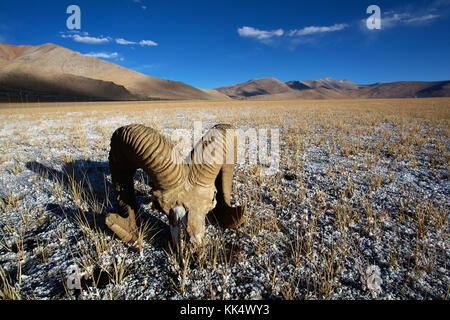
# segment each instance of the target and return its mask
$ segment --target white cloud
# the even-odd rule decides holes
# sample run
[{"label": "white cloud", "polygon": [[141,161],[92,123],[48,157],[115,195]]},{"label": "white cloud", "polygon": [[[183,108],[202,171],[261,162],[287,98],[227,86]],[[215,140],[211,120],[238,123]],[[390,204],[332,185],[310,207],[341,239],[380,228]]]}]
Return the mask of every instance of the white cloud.
[{"label": "white cloud", "polygon": [[122,38],[117,38],[116,41],[116,43],[123,45],[133,45],[138,44],[142,46],[155,46],[159,45],[155,42],[150,40],[142,40],[138,42],[126,40]]},{"label": "white cloud", "polygon": [[74,35],[73,37],[74,41],[82,43],[91,44],[101,44],[108,43],[110,40],[110,38],[100,37],[94,37],[86,36]]},{"label": "white cloud", "polygon": [[[342,30],[348,27],[348,24],[343,23],[341,24],[337,24],[330,26],[311,26],[305,27],[301,29],[294,29],[286,32],[282,29],[268,30],[261,30],[251,27],[245,26],[238,29],[238,34],[242,37],[253,38],[265,44],[269,45],[279,43],[279,41],[285,41],[291,45],[295,46],[301,43],[307,43],[311,42],[312,37],[303,37],[310,35],[337,31]],[[274,39],[280,39],[277,41]]]},{"label": "white cloud", "polygon": [[290,30],[288,34],[290,36],[301,36],[314,34],[318,33],[322,33],[338,31],[342,30],[348,27],[348,25],[344,23],[342,24],[335,24],[331,26],[313,26],[305,27],[301,29],[298,29]]},{"label": "white cloud", "polygon": [[418,14],[416,13],[406,12],[386,11],[382,17],[381,22],[381,28],[389,28],[404,25],[408,25],[412,26],[416,25],[420,25],[431,22],[431,21],[440,17],[440,15],[436,14],[426,13],[422,12]]},{"label": "white cloud", "polygon": [[81,33],[61,33],[61,37],[64,38],[70,38],[77,42],[81,43],[92,44],[103,44],[107,43],[111,41],[111,37],[102,37],[104,36],[99,37],[95,37],[89,36],[88,32],[85,32]]},{"label": "white cloud", "polygon": [[138,43],[142,46],[157,46],[158,44],[156,42],[149,40],[142,40]]},{"label": "white cloud", "polygon": [[111,53],[99,52],[91,52],[83,55],[90,57],[98,58],[111,59],[116,58],[120,55],[116,52]]},{"label": "white cloud", "polygon": [[427,22],[440,17],[436,14],[414,15],[408,12],[401,13],[397,13],[392,11],[385,12],[384,18],[382,18],[381,23],[385,26],[392,26],[400,24],[411,24]]},{"label": "white cloud", "polygon": [[439,15],[433,14],[429,14],[427,15],[414,17],[406,20],[405,22],[408,23],[420,23],[429,21],[435,19],[439,17]]},{"label": "white cloud", "polygon": [[116,38],[114,39],[108,36],[106,38],[105,36],[95,37],[91,36],[86,32],[71,31],[73,32],[60,32],[62,38],[68,38],[72,39],[77,42],[89,44],[103,44],[108,43],[114,40],[117,44],[122,45],[136,45],[138,44],[142,46],[158,46],[158,44],[151,40],[142,40],[138,42],[134,41],[127,40],[123,38]]},{"label": "white cloud", "polygon": [[238,28],[238,33],[241,37],[245,37],[254,38],[258,40],[266,40],[270,39],[274,37],[279,37],[283,35],[284,34],[284,30],[283,29],[271,30],[269,31],[256,29],[256,28],[246,26],[242,26],[244,27]]},{"label": "white cloud", "polygon": [[136,42],[126,40],[122,38],[119,38],[115,39],[115,40],[117,44],[125,45],[129,45],[136,44]]}]

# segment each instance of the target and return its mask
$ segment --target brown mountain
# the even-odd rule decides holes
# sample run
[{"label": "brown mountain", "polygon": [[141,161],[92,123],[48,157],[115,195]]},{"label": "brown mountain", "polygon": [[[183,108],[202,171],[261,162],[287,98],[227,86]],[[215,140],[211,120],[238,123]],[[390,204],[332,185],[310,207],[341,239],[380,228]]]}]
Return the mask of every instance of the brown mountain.
[{"label": "brown mountain", "polygon": [[230,97],[236,99],[250,98],[260,96],[264,96],[278,94],[282,94],[291,93],[292,89],[285,83],[278,80],[274,78],[263,78],[259,79],[254,79],[249,81],[245,83],[233,85],[216,89],[218,91],[225,94]]},{"label": "brown mountain", "polygon": [[242,99],[265,100],[300,99],[340,99],[363,98],[400,98],[423,97],[450,97],[450,81],[424,82],[415,81],[386,83],[379,83],[371,85],[360,85],[347,80],[337,80],[330,78],[283,82],[274,78],[265,78],[255,79],[242,83],[216,89],[199,89],[177,81],[167,80],[142,74],[100,59],[89,57],[54,44],[47,44],[36,46],[18,46],[0,43],[0,101],[24,101],[99,100],[153,100],[167,99],[174,100],[187,99],[210,100]]},{"label": "brown mountain", "polygon": [[293,89],[299,90],[306,89],[314,89],[321,88],[333,90],[331,89],[345,90],[356,89],[360,86],[353,82],[346,80],[337,80],[327,77],[327,78],[302,81],[289,81],[285,83]]},{"label": "brown mountain", "polygon": [[[217,99],[217,94],[212,94],[177,81],[173,81],[145,75],[100,59],[92,58],[54,44],[47,44],[36,46],[16,46],[0,43],[0,57],[3,61],[3,65],[14,63],[16,67],[11,80],[10,88],[17,85],[16,79],[22,77],[30,77],[34,79],[36,84],[40,84],[41,74],[45,74],[47,80],[59,78],[59,89],[69,92],[74,85],[74,76],[80,82],[87,82],[80,87],[90,87],[88,79],[103,82],[96,82],[100,92],[83,92],[91,94],[93,98],[101,97],[111,100],[115,100],[119,97],[129,96],[131,100],[158,99],[193,99],[212,100]],[[9,78],[1,69],[3,88],[8,88]],[[34,92],[38,92],[41,88],[37,87]],[[108,83],[108,89],[103,87]],[[23,75],[18,74],[23,71]],[[118,89],[117,93],[114,88]]]},{"label": "brown mountain", "polygon": [[254,79],[247,82],[233,85],[216,89],[217,91],[221,92],[234,99],[271,100],[294,99],[340,99],[363,98],[403,98],[426,97],[450,97],[450,81],[425,82],[413,81],[408,81],[388,83],[379,83],[372,85],[360,85],[347,80],[337,80],[330,78],[308,80],[306,81],[293,81],[283,82],[273,78],[263,78],[261,79]]},{"label": "brown mountain", "polygon": [[11,102],[18,101],[23,102],[46,101],[72,101],[109,100],[136,100],[136,97],[123,87],[112,82],[92,79],[69,74],[57,73],[44,68],[39,68],[32,65],[10,62],[0,59],[0,101],[7,102]]},{"label": "brown mountain", "polygon": [[275,78],[261,78],[251,80],[246,82],[216,89],[216,90],[225,94],[234,99],[250,99],[254,100],[273,99],[333,99],[346,98],[346,93],[341,91],[350,88],[358,87],[358,85],[346,80],[342,81],[329,78],[304,81],[295,81],[283,82]]},{"label": "brown mountain", "polygon": [[358,97],[367,98],[411,98],[420,97],[418,98],[427,97],[450,97],[450,81],[423,82],[421,81],[401,81],[403,82],[383,83],[379,83],[372,85],[362,87],[354,92]]}]

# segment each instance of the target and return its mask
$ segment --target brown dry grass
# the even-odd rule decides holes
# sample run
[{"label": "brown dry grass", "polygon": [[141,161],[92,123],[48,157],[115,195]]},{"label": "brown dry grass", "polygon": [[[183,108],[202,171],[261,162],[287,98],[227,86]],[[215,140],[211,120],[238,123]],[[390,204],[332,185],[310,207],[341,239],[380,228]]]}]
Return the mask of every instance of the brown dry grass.
[{"label": "brown dry grass", "polygon": [[[2,156],[0,164],[8,160],[8,156],[20,145],[41,147],[44,160],[53,158],[48,146],[64,145],[73,150],[80,150],[86,159],[107,157],[110,136],[116,124],[101,124],[89,129],[93,122],[85,122],[86,119],[104,119],[127,115],[126,121],[143,123],[159,128],[192,128],[192,120],[227,122],[240,126],[280,128],[280,142],[286,143],[281,150],[280,172],[270,178],[260,175],[261,165],[236,170],[233,197],[239,202],[248,204],[249,222],[241,232],[254,242],[254,256],[266,257],[263,265],[269,276],[274,294],[286,299],[307,298],[331,298],[336,293],[345,261],[350,259],[364,275],[367,265],[366,257],[360,252],[355,235],[348,231],[356,225],[364,225],[363,231],[373,237],[375,243],[382,243],[386,222],[397,219],[399,229],[405,221],[412,218],[416,226],[414,235],[405,240],[413,243],[410,257],[404,257],[401,248],[389,242],[389,264],[394,269],[404,268],[405,283],[425,272],[436,272],[436,258],[441,252],[429,244],[435,233],[440,240],[448,241],[448,215],[445,204],[439,205],[403,190],[406,200],[398,204],[399,209],[392,213],[374,207],[373,194],[394,183],[397,173],[393,168],[398,163],[404,163],[407,168],[415,169],[419,167],[429,170],[448,170],[450,155],[448,147],[450,112],[450,98],[424,99],[322,100],[254,101],[185,101],[77,103],[18,105],[0,105],[0,121],[32,121],[40,129],[41,137],[37,139],[18,127],[13,132],[13,137],[0,147]],[[56,199],[62,199],[67,192],[81,216],[77,221],[85,239],[93,246],[78,248],[76,254],[88,265],[95,264],[101,255],[114,247],[124,250],[122,246],[86,223],[84,214],[90,212],[100,215],[109,204],[99,202],[88,180],[77,181],[68,174],[67,179],[69,188],[64,189],[62,180],[54,176],[52,193]],[[233,258],[224,241],[213,237],[199,257],[198,267],[216,272],[218,264],[224,278],[228,278]],[[267,253],[275,235],[286,235],[287,258],[297,269],[306,269],[306,292],[299,293],[299,278],[282,276],[277,269],[277,263]],[[324,173],[331,185],[341,185],[334,202],[329,200],[329,190],[319,186],[313,191],[303,179],[307,162],[319,161],[311,150],[317,150],[332,158]],[[30,223],[26,215],[27,209],[22,203],[22,195],[9,194],[1,200],[2,211],[9,212],[20,211],[24,228]],[[333,212],[333,226],[344,236],[328,245],[319,233],[325,212]],[[181,281],[173,283],[174,291],[181,295],[185,294],[185,281],[193,273],[187,267],[189,263],[180,264],[172,254],[168,254]],[[309,209],[308,214],[296,211],[292,219],[301,221],[302,226],[292,235],[286,233],[286,224],[281,223],[279,217],[291,214],[300,207]],[[121,261],[114,261],[113,268],[106,271],[114,284],[120,284],[126,272]],[[20,175],[24,170],[23,162],[30,159],[20,153],[15,153],[13,163],[5,171],[13,175]],[[288,173],[297,187],[294,193],[287,192],[282,180]],[[24,240],[14,226],[9,233],[19,235],[14,243],[21,255]],[[151,110],[164,110],[165,122],[161,123],[152,115]],[[73,159],[71,154],[63,154],[56,161],[70,163]],[[184,113],[186,108],[195,113],[183,119],[177,116]],[[141,252],[145,236],[145,226],[137,249]],[[94,138],[88,138],[86,132],[93,129],[98,135]],[[49,253],[41,250],[41,259],[46,262]],[[217,293],[209,282],[211,298],[215,298]],[[266,198],[273,202],[272,207],[264,203],[262,189]],[[226,297],[227,284],[224,279],[222,298]],[[12,287],[3,276],[4,290]],[[424,256],[430,257],[426,265],[419,263]],[[422,151],[426,156],[426,163],[418,156]],[[189,252],[185,252],[187,262],[193,259]],[[366,172],[364,180],[360,180],[360,172]],[[235,189],[237,184],[244,187],[244,191]],[[66,125],[68,113],[72,120]],[[379,174],[380,170],[385,170],[386,174]]]}]

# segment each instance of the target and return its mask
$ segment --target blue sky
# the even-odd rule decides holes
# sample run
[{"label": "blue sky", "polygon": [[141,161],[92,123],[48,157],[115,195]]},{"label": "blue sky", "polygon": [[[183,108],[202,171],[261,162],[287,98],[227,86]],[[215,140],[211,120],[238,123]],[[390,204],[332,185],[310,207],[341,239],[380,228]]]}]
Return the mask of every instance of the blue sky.
[{"label": "blue sky", "polygon": [[[214,88],[263,77],[275,77],[283,81],[330,77],[349,80],[364,84],[408,80],[450,80],[450,0],[407,1],[353,0],[340,1],[228,0],[189,1],[123,0],[98,1],[90,0],[52,1],[0,1],[0,43],[36,45],[51,42],[81,53],[91,55],[152,76],[181,81],[200,88]],[[381,10],[381,30],[370,30],[366,28],[367,6],[377,4]],[[66,21],[69,16],[66,12],[68,5],[78,5],[81,10],[81,30],[67,30]]]}]

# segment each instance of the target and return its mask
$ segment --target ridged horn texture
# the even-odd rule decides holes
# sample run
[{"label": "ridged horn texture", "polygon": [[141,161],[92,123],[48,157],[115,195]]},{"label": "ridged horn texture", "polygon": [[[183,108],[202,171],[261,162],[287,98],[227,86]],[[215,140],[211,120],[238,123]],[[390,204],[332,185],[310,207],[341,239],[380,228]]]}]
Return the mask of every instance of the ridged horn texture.
[{"label": "ridged horn texture", "polygon": [[[111,140],[111,151],[113,155],[121,158],[120,165],[123,166],[127,165],[136,168],[141,168],[149,175],[152,187],[159,190],[169,190],[184,183],[186,179],[186,168],[180,159],[174,158],[173,145],[167,138],[154,129],[138,124],[136,125],[130,125],[119,128],[114,133]],[[116,155],[118,151],[121,155]]]},{"label": "ridged horn texture", "polygon": [[244,222],[245,207],[231,207],[230,200],[234,166],[237,156],[237,143],[233,126],[221,124],[214,127],[207,133],[191,152],[191,163],[186,164],[174,154],[173,144],[156,130],[139,124],[135,124],[119,128],[112,134],[109,161],[113,187],[116,197],[119,214],[109,213],[106,218],[106,224],[125,242],[137,240],[137,229],[135,213],[136,208],[133,177],[137,168],[141,168],[149,175],[153,193],[165,213],[169,215],[173,208],[184,206],[188,213],[188,228],[192,222],[200,228],[190,228],[197,230],[204,229],[199,221],[204,221],[204,215],[214,207],[214,191],[217,191],[216,199],[217,205],[213,212],[218,224],[223,227],[236,227]]},{"label": "ridged horn texture", "polygon": [[216,200],[217,204],[213,212],[216,220],[221,227],[230,228],[236,228],[244,222],[245,206],[235,207],[231,207],[230,200],[234,167],[237,160],[238,135],[235,127],[229,124],[219,124],[210,129],[197,144],[191,154],[191,159],[189,173],[189,179],[190,183],[207,187],[213,184],[215,185],[217,192]]},{"label": "ridged horn texture", "polygon": [[141,125],[129,125],[117,129],[113,134],[111,140],[111,147],[109,157],[109,163],[112,179],[112,183],[117,202],[119,214],[109,213],[106,217],[105,222],[110,229],[120,238],[125,242],[132,242],[136,240],[138,235],[138,229],[135,215],[136,209],[133,177],[137,169],[141,168],[149,175],[151,184],[154,189],[164,191],[173,189],[177,186],[184,184],[187,176],[186,167],[179,161],[175,161],[173,153],[173,147],[170,141],[155,130]]}]

